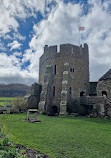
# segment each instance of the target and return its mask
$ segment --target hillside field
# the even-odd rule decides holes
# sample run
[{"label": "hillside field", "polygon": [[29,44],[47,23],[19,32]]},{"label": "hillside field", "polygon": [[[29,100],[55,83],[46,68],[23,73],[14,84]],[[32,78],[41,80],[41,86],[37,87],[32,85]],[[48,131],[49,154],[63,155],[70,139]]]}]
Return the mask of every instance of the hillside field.
[{"label": "hillside field", "polygon": [[0,115],[0,120],[4,125],[6,131],[9,131],[10,137],[10,139],[14,141],[16,144],[20,144],[33,149],[40,151],[40,152],[48,155],[52,158],[111,158],[111,121],[109,120],[105,120],[96,118],[74,117],[52,117],[41,115],[39,115],[39,119],[41,120],[41,123],[30,123],[25,121],[26,115],[27,114],[14,114],[10,115],[6,114],[8,115]]},{"label": "hillside field", "polygon": [[0,97],[0,106],[8,105],[12,105],[14,99],[16,99],[16,97]]}]

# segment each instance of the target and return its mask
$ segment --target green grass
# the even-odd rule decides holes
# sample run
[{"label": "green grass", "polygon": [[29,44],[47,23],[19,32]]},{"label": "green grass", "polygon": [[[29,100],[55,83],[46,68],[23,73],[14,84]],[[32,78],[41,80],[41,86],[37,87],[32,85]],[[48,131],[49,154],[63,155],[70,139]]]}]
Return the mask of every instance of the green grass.
[{"label": "green grass", "polygon": [[12,104],[13,100],[17,97],[0,97],[0,106],[8,105]]},{"label": "green grass", "polygon": [[[5,124],[7,128],[9,125],[11,136],[11,138],[15,143],[27,146],[28,147],[38,150],[43,153],[58,158],[111,158],[111,123],[109,120],[95,119],[87,118],[59,117],[51,117],[39,115],[39,119],[43,122],[39,123],[29,123],[24,121],[26,117],[26,114],[15,114],[11,115],[4,115],[4,124]],[[3,123],[3,118],[2,120],[3,115],[0,115],[0,117]]]}]

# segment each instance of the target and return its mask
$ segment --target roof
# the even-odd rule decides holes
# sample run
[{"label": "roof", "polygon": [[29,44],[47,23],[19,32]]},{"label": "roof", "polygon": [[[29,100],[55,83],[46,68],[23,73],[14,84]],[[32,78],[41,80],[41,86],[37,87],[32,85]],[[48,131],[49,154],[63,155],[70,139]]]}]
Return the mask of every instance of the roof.
[{"label": "roof", "polygon": [[99,80],[99,81],[104,80],[106,80],[111,79],[111,69],[105,73]]}]

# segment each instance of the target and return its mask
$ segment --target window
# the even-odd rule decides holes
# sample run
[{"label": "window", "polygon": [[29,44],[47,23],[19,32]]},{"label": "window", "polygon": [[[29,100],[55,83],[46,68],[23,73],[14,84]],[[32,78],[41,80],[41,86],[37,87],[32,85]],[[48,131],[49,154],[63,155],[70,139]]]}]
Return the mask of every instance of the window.
[{"label": "window", "polygon": [[72,72],[72,68],[70,68],[70,72]]},{"label": "window", "polygon": [[105,96],[103,95],[107,96],[107,92],[106,91],[102,91],[102,96]]},{"label": "window", "polygon": [[57,72],[57,68],[55,64],[54,66],[54,74],[55,76]]},{"label": "window", "polygon": [[53,86],[53,98],[55,95],[55,86]]},{"label": "window", "polygon": [[69,90],[69,94],[72,95],[72,88],[70,86]]},{"label": "window", "polygon": [[74,72],[74,68],[70,68],[70,72]]},{"label": "window", "polygon": [[81,91],[80,94],[80,96],[84,96],[84,91]]}]

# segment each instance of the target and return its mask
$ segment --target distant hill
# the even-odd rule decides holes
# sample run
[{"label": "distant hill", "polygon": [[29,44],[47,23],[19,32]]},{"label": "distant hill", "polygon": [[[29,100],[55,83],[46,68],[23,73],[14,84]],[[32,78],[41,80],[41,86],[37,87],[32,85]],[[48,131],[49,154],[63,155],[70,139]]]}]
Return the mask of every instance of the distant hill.
[{"label": "distant hill", "polygon": [[4,84],[0,84],[0,97],[13,97],[24,96],[28,93],[30,93],[30,86],[23,84],[17,84],[14,83],[6,85]]}]

